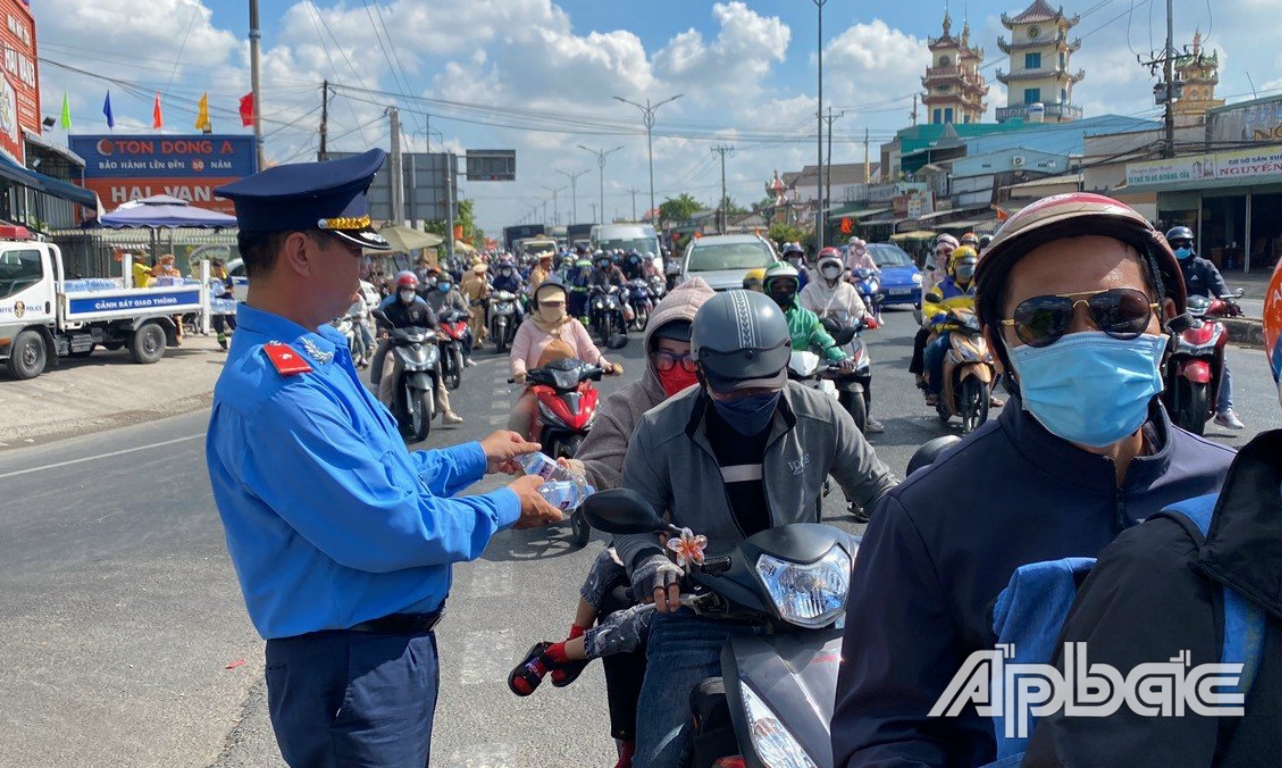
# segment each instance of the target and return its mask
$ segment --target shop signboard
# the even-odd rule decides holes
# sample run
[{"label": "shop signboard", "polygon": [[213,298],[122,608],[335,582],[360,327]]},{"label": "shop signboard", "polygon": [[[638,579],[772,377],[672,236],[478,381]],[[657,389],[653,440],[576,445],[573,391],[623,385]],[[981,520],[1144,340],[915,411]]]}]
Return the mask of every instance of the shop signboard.
[{"label": "shop signboard", "polygon": [[1216,182],[1229,182],[1282,176],[1282,144],[1263,147],[1137,163],[1127,164],[1127,187]]},{"label": "shop signboard", "polygon": [[3,76],[0,80],[0,151],[25,167],[24,129],[38,136],[41,132],[41,112],[35,23],[27,3],[22,0],[0,0],[3,18],[0,28],[0,44]]},{"label": "shop signboard", "polygon": [[84,187],[97,193],[105,208],[111,210],[128,201],[160,194],[168,195],[184,200],[197,207],[235,214],[231,201],[214,197],[213,189],[256,172],[256,159],[252,136],[199,134],[187,135],[100,135],[73,135],[69,137],[70,149],[86,160]]}]

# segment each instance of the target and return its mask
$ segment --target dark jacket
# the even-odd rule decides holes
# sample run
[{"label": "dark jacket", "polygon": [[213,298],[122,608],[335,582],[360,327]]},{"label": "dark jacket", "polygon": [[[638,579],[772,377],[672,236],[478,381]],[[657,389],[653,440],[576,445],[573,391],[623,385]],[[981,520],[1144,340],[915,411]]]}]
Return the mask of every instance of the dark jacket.
[{"label": "dark jacket", "polygon": [[410,304],[406,305],[394,297],[384,302],[380,308],[382,316],[377,318],[377,326],[382,329],[393,328],[419,327],[433,329],[437,328],[437,319],[434,312],[420,297]]},{"label": "dark jacket", "polygon": [[1211,261],[1194,254],[1180,262],[1187,292],[1190,296],[1196,295],[1214,298],[1222,297],[1228,293],[1228,288],[1220,272]]},{"label": "dark jacket", "polygon": [[626,280],[622,271],[616,266],[612,266],[606,270],[598,268],[593,269],[588,279],[587,285],[590,287],[599,287],[607,289],[611,286],[622,286],[626,284]]},{"label": "dark jacket", "polygon": [[1238,454],[1218,502],[1205,544],[1200,534],[1165,516],[1128,530],[1102,552],[1070,612],[1061,641],[1086,642],[1089,662],[1114,665],[1124,676],[1139,663],[1166,661],[1188,650],[1191,665],[1220,662],[1224,585],[1261,606],[1268,618],[1260,669],[1245,701],[1245,718],[1214,718],[1188,712],[1182,717],[1141,717],[1125,706],[1108,718],[1069,718],[1058,713],[1038,721],[1024,766],[1118,765],[1136,768],[1282,765],[1282,595],[1278,592],[1282,578],[1282,434],[1281,430],[1260,434]]},{"label": "dark jacket", "polygon": [[1155,399],[1149,423],[1158,449],[1133,461],[1119,490],[1112,460],[1080,450],[1048,432],[1012,397],[997,420],[991,421],[887,495],[872,517],[854,567],[847,608],[845,637],[832,726],[834,766],[978,766],[995,759],[993,724],[970,707],[955,718],[930,718],[927,714],[969,654],[995,646],[988,607],[1019,566],[1037,561],[1096,556],[1117,534],[1171,503],[1218,490],[1233,455],[1231,450],[1173,427]]}]

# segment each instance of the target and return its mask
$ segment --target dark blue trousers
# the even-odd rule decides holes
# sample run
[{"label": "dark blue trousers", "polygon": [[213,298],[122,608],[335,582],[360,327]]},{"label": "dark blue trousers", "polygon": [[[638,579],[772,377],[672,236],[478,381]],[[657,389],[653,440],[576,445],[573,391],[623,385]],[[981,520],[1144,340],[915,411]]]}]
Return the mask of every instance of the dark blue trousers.
[{"label": "dark blue trousers", "polygon": [[293,768],[331,768],[365,766],[372,768],[425,768],[429,763],[432,726],[439,684],[439,667],[434,633],[413,635],[328,631],[266,642],[266,675],[270,715],[277,741],[286,763]]}]

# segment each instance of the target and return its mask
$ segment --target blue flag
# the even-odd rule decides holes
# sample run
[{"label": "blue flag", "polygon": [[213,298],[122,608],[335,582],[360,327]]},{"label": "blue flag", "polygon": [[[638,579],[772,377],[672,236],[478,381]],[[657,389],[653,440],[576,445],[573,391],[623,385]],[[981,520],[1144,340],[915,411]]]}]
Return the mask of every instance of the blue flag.
[{"label": "blue flag", "polygon": [[108,89],[103,107],[103,113],[106,118],[107,124],[109,128],[114,128],[114,115],[112,109],[110,98],[110,92]]}]

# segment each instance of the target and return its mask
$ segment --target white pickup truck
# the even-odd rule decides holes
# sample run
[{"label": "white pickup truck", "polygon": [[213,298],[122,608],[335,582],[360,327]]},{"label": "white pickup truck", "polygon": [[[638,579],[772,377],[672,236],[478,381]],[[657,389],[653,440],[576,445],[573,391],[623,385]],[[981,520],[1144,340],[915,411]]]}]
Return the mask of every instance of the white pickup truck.
[{"label": "white pickup truck", "polygon": [[87,357],[98,345],[111,351],[127,347],[134,362],[148,364],[161,360],[168,345],[177,344],[174,316],[194,313],[206,321],[210,310],[209,291],[198,282],[133,289],[111,279],[68,280],[58,246],[34,240],[23,226],[0,226],[0,362],[6,363],[9,374],[16,379],[32,379],[57,362],[57,357]]}]

